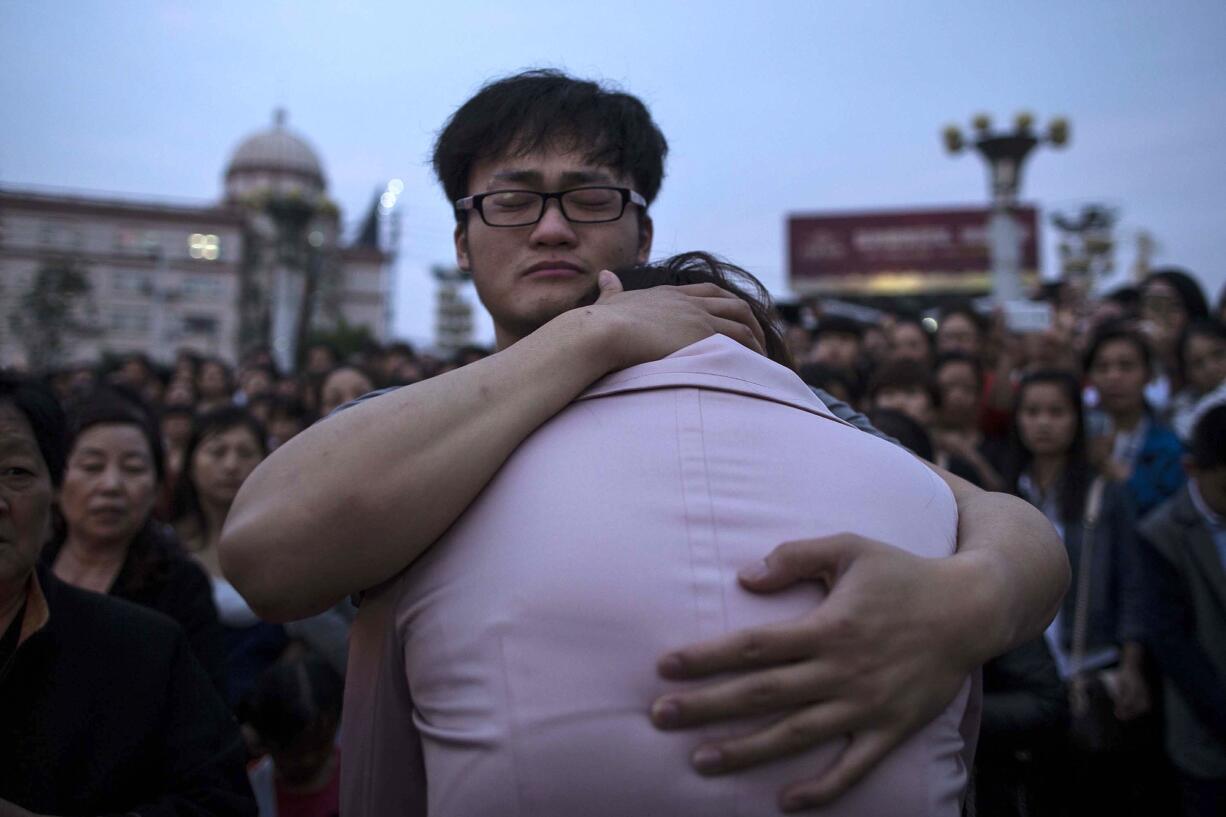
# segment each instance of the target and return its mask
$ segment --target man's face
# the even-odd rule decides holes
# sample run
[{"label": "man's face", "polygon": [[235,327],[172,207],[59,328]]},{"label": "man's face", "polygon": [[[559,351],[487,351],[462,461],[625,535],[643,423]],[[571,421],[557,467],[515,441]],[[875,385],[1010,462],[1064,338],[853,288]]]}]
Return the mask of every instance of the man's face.
[{"label": "man's face", "polygon": [[14,593],[21,592],[29,575],[34,568],[48,532],[53,493],[50,476],[31,427],[25,416],[10,404],[0,404],[0,599],[7,599]]},{"label": "man's face", "polygon": [[[594,300],[599,271],[647,261],[653,232],[650,219],[634,205],[628,205],[619,221],[593,224],[574,224],[563,218],[558,200],[550,200],[539,223],[521,227],[489,227],[476,212],[469,212],[455,230],[457,264],[472,275],[480,299],[493,318],[498,346],[502,349],[534,331],[548,321],[584,302]],[[547,148],[525,155],[482,161],[474,164],[467,191],[469,195],[511,189],[553,192],[589,185],[607,185],[634,188],[632,181],[607,168],[586,163],[581,151],[565,152]]]}]

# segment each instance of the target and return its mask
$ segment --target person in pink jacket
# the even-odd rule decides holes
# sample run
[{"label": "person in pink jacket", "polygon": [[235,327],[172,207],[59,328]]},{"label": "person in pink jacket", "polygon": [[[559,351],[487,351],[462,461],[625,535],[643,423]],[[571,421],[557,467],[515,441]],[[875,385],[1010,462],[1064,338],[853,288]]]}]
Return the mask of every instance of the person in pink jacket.
[{"label": "person in pink jacket", "polygon": [[[834,416],[793,371],[719,334],[656,361],[627,368],[596,383],[525,441],[447,534],[401,577],[365,598],[353,630],[343,733],[344,813],[489,817],[568,815],[765,815],[778,813],[776,793],[784,784],[829,766],[846,744],[837,740],[733,778],[703,778],[687,761],[689,737],[654,730],[647,715],[653,700],[676,686],[649,673],[655,656],[694,641],[800,617],[825,595],[816,584],[765,597],[740,589],[736,571],[761,558],[760,541],[852,531],[930,558],[953,554],[958,524],[954,496],[944,481],[904,449],[855,429]],[[969,681],[942,714],[900,746],[826,813],[840,815],[957,815],[978,716],[967,705]],[[622,275],[631,285],[717,283],[732,289],[731,269],[702,254],[691,254]],[[763,326],[767,349],[786,356],[779,334],[769,322]]]}]

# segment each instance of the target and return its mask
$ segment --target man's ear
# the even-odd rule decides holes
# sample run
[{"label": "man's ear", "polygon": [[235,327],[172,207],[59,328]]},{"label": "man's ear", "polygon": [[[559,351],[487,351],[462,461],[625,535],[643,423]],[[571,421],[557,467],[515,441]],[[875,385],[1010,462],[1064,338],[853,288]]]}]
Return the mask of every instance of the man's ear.
[{"label": "man's ear", "polygon": [[457,266],[462,270],[471,273],[472,269],[471,259],[468,248],[466,229],[466,222],[460,220],[456,225],[454,233],[454,240]]},{"label": "man's ear", "polygon": [[639,222],[639,228],[638,245],[636,255],[636,262],[639,264],[644,264],[648,262],[650,254],[653,237],[653,223],[651,217],[644,213],[640,213]]}]

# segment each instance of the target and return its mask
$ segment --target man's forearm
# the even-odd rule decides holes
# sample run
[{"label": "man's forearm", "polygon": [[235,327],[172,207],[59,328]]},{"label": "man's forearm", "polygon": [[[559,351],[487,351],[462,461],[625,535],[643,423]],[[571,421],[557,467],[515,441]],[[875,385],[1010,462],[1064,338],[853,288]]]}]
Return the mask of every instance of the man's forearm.
[{"label": "man's forearm", "polygon": [[324,610],[346,595],[376,585],[410,564],[459,517],[522,440],[608,370],[597,331],[581,310],[561,316],[504,351],[463,368],[362,403],[327,419],[290,440],[260,465],[243,486],[227,519],[220,551],[223,570],[260,616],[275,620],[298,618]]},{"label": "man's forearm", "polygon": [[986,492],[940,469],[935,469],[953,489],[959,510],[958,551],[949,561],[962,579],[949,590],[970,595],[983,615],[968,624],[968,663],[980,664],[1041,634],[1054,616],[1068,586],[1070,573],[1065,547],[1051,524],[1040,511],[1020,498],[1001,493]]}]

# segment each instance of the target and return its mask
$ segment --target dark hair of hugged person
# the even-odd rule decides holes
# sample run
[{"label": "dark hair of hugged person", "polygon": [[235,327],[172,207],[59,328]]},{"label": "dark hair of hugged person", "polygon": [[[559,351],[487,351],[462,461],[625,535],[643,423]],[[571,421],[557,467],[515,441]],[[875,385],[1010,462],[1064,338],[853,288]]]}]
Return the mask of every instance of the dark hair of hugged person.
[{"label": "dark hair of hugged person", "polygon": [[626,291],[650,288],[663,285],[676,286],[706,283],[712,283],[733,294],[749,305],[766,339],[765,349],[767,358],[794,371],[795,365],[774,312],[772,299],[763,285],[749,272],[708,253],[695,251],[680,254],[657,262],[614,270]]}]

